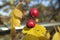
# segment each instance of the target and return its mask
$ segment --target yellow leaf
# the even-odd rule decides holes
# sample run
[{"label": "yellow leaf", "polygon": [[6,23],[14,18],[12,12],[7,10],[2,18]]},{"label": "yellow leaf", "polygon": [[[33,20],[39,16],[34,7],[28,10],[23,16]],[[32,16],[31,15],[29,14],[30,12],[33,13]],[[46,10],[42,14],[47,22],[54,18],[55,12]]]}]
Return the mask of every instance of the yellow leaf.
[{"label": "yellow leaf", "polygon": [[35,21],[38,22],[39,22],[39,19],[37,17]]},{"label": "yellow leaf", "polygon": [[15,35],[16,37],[16,32],[15,27],[20,27],[20,18],[22,18],[22,12],[16,8],[14,8],[10,14],[10,18],[9,23],[11,25],[10,30],[11,30],[10,34],[11,40],[15,39],[14,38]]},{"label": "yellow leaf", "polygon": [[53,36],[52,40],[60,40],[60,33],[58,32],[56,32]]},{"label": "yellow leaf", "polygon": [[10,40],[14,40],[16,36],[16,32],[14,23],[15,21],[14,22],[14,17],[12,17],[11,22],[10,33]]},{"label": "yellow leaf", "polygon": [[38,37],[44,35],[45,35],[46,31],[45,27],[37,24],[36,23],[35,27],[30,29],[30,28],[25,27],[22,31],[22,33],[25,33],[33,35]]},{"label": "yellow leaf", "polygon": [[28,34],[24,36],[23,39],[24,40],[39,40],[39,37],[34,36],[29,34]]},{"label": "yellow leaf", "polygon": [[46,31],[45,27],[40,25],[36,24],[34,28],[29,28],[25,27],[22,31],[23,34],[27,34],[23,37],[23,40],[47,40],[46,36],[45,35]]},{"label": "yellow leaf", "polygon": [[14,0],[10,0],[10,4],[13,4],[14,2]]},{"label": "yellow leaf", "polygon": [[47,32],[46,35],[47,37],[46,38],[50,39],[50,32]]},{"label": "yellow leaf", "polygon": [[[13,23],[14,24],[14,27],[20,27],[20,23],[22,23],[20,22],[20,18],[22,18],[22,12],[16,8],[13,9],[12,12],[10,13],[10,16],[11,17],[9,21],[9,24]],[[12,21],[12,19],[14,20]],[[14,22],[13,21],[14,21]]]},{"label": "yellow leaf", "polygon": [[23,15],[22,11],[16,8],[14,10],[14,15],[19,18],[22,18],[22,13]]},{"label": "yellow leaf", "polygon": [[11,17],[14,16],[18,18],[22,18],[22,13],[23,15],[22,11],[16,8],[14,8],[10,14]]},{"label": "yellow leaf", "polygon": [[26,15],[26,11],[22,11],[24,12],[24,15]]},{"label": "yellow leaf", "polygon": [[[12,17],[9,21],[9,24],[12,24],[13,23],[14,27],[20,27],[20,19]],[[12,19],[14,20],[12,21]],[[13,22],[14,21],[14,22]]]},{"label": "yellow leaf", "polygon": [[15,22],[14,20],[14,24],[16,27],[20,27],[20,19],[16,18],[14,18]]}]

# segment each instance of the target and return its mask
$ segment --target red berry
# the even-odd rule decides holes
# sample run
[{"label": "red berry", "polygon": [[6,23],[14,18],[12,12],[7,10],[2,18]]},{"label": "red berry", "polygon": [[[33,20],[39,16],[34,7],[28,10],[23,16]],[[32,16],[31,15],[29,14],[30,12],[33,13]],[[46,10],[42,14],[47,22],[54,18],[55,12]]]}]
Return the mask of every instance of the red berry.
[{"label": "red berry", "polygon": [[30,16],[35,18],[36,17],[38,16],[38,10],[36,8],[32,8],[30,11]]},{"label": "red berry", "polygon": [[34,20],[27,20],[27,23],[26,24],[28,28],[32,28],[36,25],[35,24]]}]

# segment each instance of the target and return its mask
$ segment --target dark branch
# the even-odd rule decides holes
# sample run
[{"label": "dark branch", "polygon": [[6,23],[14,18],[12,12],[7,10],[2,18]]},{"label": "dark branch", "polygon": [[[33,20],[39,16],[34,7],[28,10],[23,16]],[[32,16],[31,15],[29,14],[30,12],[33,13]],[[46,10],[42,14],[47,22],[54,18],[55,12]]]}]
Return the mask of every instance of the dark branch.
[{"label": "dark branch", "polygon": [[10,5],[10,3],[6,3],[1,6],[0,7],[1,8],[3,8],[5,6]]}]

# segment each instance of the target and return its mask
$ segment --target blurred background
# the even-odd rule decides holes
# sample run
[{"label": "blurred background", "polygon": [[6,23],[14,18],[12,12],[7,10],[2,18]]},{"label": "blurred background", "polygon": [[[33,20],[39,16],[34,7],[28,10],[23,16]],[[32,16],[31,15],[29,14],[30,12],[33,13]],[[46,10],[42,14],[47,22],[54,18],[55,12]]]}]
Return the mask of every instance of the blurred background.
[{"label": "blurred background", "polygon": [[[14,4],[13,5],[15,6],[20,2],[18,1],[22,2],[22,1],[26,3],[22,3],[24,4],[19,6],[19,7],[21,11],[21,7],[23,12],[26,11],[25,12],[27,13],[23,14],[26,16],[25,20],[26,18],[27,20],[27,14],[29,14],[29,10],[34,7],[37,8],[38,8],[39,14],[40,15],[36,18],[40,21],[38,22],[53,22],[51,21],[55,22],[59,22],[60,20],[59,16],[60,18],[60,0],[27,0],[29,1],[25,0],[14,0]],[[6,21],[6,19],[9,15],[12,10],[11,11],[11,7],[10,0],[0,0],[0,16],[3,16],[2,19],[6,18],[5,19],[4,21]],[[25,11],[23,11],[23,10],[24,10]]]},{"label": "blurred background", "polygon": [[[21,23],[23,24],[24,23],[26,22],[27,19],[29,19],[31,17],[28,15],[29,14],[29,11],[31,8],[37,8],[39,12],[39,16],[36,19],[34,19],[37,23],[57,23],[57,22],[60,22],[60,0],[11,0],[15,2],[12,5],[10,4],[10,0],[0,0],[0,26],[2,25],[5,25],[3,27],[6,27],[8,24],[9,15],[11,12],[12,11],[12,5],[15,6],[18,5],[19,2],[24,2],[23,4],[18,6],[18,9],[21,10],[23,12],[23,16],[21,20],[22,20]],[[53,28],[50,28],[50,27],[46,28],[51,31],[50,32],[52,34],[54,33],[55,30]],[[6,40],[8,40],[7,38]],[[7,36],[8,37],[8,35]],[[1,40],[3,40],[1,39]],[[0,27],[1,28],[1,27]],[[0,35],[1,36],[1,35]],[[2,36],[3,37],[3,36]]]}]

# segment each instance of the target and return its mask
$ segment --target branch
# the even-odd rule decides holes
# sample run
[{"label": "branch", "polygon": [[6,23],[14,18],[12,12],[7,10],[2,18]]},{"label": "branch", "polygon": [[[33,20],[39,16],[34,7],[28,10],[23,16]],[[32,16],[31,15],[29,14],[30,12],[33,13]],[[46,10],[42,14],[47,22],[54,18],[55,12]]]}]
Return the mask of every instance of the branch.
[{"label": "branch", "polygon": [[0,7],[1,8],[5,7],[3,6],[12,5],[10,3],[6,3],[1,6]]}]

